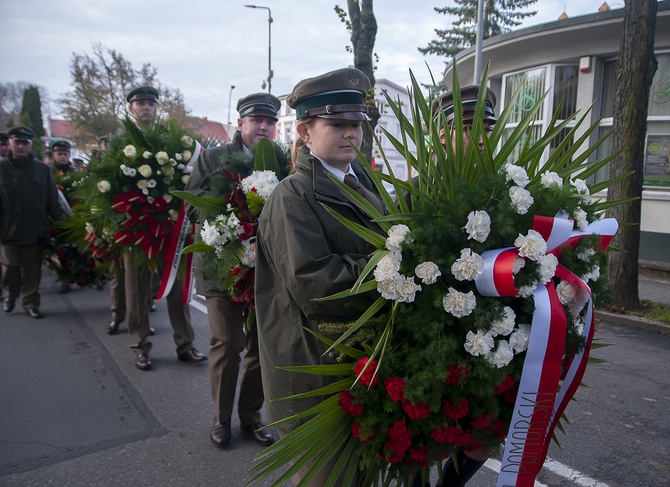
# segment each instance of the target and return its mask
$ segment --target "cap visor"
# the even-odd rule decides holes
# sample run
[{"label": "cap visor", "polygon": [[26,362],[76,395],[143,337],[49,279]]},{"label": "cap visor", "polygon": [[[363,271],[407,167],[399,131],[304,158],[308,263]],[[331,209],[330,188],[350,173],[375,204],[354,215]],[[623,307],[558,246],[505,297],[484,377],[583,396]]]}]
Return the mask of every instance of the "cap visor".
[{"label": "cap visor", "polygon": [[353,120],[362,121],[369,120],[366,114],[362,112],[341,112],[343,113],[327,114],[320,114],[315,116],[322,118],[330,119]]}]

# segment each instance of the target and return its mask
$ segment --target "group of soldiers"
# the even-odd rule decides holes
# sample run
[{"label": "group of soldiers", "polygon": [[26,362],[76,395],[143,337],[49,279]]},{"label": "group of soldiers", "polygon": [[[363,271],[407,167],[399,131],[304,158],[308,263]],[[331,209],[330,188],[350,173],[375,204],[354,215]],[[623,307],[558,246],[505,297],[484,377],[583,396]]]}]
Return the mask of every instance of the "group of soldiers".
[{"label": "group of soldiers", "polygon": [[[183,286],[178,277],[166,299],[178,360],[195,365],[208,361],[215,419],[208,436],[217,447],[226,447],[231,441],[231,422],[242,352],[246,350],[237,408],[242,430],[261,445],[268,446],[275,441],[274,432],[263,428],[260,410],[269,391],[274,399],[297,391],[280,390],[283,379],[264,384],[264,379],[278,374],[274,366],[261,368],[261,354],[269,364],[283,351],[279,344],[293,326],[309,326],[313,319],[303,311],[275,308],[285,302],[297,305],[290,289],[279,290],[266,283],[264,290],[257,289],[259,316],[257,325],[247,329],[245,310],[214,282],[199,274],[196,261],[196,291],[205,296],[210,332],[209,355],[202,354],[193,347],[194,334],[188,304],[183,304]],[[65,213],[59,203],[53,172],[49,166],[31,155],[33,132],[25,127],[17,127],[0,136],[0,254],[4,313],[11,313],[19,296],[24,309],[32,318],[41,318],[39,289],[42,257],[42,241],[47,233],[49,219],[62,219]],[[306,139],[301,150],[311,157],[298,162],[297,170],[309,175],[314,170],[314,189],[305,187],[306,194],[317,190],[317,182],[332,191],[327,177],[316,170],[318,165],[336,176],[341,165],[344,177],[354,176],[360,189],[379,199],[354,154],[338,142],[335,152],[346,153],[347,161],[313,156],[328,149],[328,134],[316,130],[313,120],[326,120],[330,127],[345,127],[347,142],[356,136],[365,117],[364,101],[367,77],[358,71],[346,68],[299,83],[287,102],[296,109],[301,125],[300,140]],[[112,317],[106,331],[111,335],[117,334],[123,321],[127,321],[136,368],[143,371],[152,370],[149,314],[156,291],[156,276],[147,269],[139,267],[128,257],[114,266],[110,288]],[[196,194],[209,191],[212,173],[220,169],[222,158],[237,152],[249,153],[262,138],[274,140],[281,102],[269,93],[254,93],[239,99],[237,129],[231,142],[203,150],[197,158],[185,189]],[[128,112],[138,127],[148,129],[155,124],[159,93],[153,86],[139,86],[127,93]],[[279,262],[282,250],[267,238],[259,241],[260,264],[279,286],[282,267],[309,258],[303,245],[288,249],[289,262]],[[56,141],[50,147],[55,170],[71,171],[70,146],[67,141]],[[262,223],[266,235],[273,235],[279,216],[272,213],[282,211],[282,196],[276,196]],[[462,89],[464,124],[472,122],[478,87]],[[470,477],[487,457],[470,459],[460,454],[456,470]],[[453,119],[453,98],[449,93],[434,102],[433,110],[442,111]],[[487,91],[485,127],[494,124],[495,95]],[[309,238],[310,229],[303,222],[301,227],[281,230],[289,232],[300,231]],[[316,221],[323,217],[321,206],[315,201]],[[259,332],[262,339],[279,340],[259,347]],[[353,242],[349,237],[337,241],[338,247]],[[283,203],[288,203],[295,194],[284,193]],[[295,315],[301,317],[296,324],[286,322]],[[458,482],[444,485],[465,485],[466,477]],[[109,140],[101,139],[101,151]],[[463,134],[467,149],[470,138]],[[312,298],[305,296],[308,309]],[[443,135],[443,144],[448,143],[447,136]],[[291,233],[289,240],[300,235]],[[317,274],[314,281],[323,280]],[[352,84],[354,77],[360,84]]]}]

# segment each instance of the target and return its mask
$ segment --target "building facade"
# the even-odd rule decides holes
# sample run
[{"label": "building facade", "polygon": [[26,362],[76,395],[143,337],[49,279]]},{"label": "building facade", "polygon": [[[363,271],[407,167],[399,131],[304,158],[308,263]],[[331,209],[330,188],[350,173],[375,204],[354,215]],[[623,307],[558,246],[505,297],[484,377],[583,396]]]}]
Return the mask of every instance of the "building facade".
[{"label": "building facade", "polygon": [[[501,111],[517,88],[522,91],[505,131],[511,132],[528,108],[547,93],[538,117],[529,135],[531,140],[543,133],[561,102],[560,119],[577,112],[586,113],[591,109],[584,127],[598,122],[598,131],[588,143],[594,143],[612,129],[614,101],[616,89],[616,63],[623,27],[623,8],[572,18],[563,17],[556,21],[530,27],[487,39],[482,43],[482,61],[484,66],[489,65],[489,85],[496,93]],[[670,264],[670,253],[665,249],[670,248],[670,1],[659,1],[656,21],[655,52],[658,65],[651,88],[647,126],[641,229],[640,260]],[[460,53],[455,59],[461,85],[473,83],[475,49],[471,48]],[[601,160],[612,153],[612,137],[598,148],[596,159]],[[607,167],[594,177],[595,181],[607,179]],[[453,75],[450,67],[444,79],[451,80]],[[542,156],[547,160],[553,147]]]}]

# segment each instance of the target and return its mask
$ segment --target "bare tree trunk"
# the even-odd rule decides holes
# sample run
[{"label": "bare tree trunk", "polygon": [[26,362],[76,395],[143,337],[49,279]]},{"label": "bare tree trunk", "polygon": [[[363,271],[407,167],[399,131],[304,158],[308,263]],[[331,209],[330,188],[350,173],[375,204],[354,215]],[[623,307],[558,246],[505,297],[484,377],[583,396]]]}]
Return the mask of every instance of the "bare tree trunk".
[{"label": "bare tree trunk", "polygon": [[621,223],[633,223],[629,226],[621,226],[612,246],[625,251],[611,253],[608,274],[608,279],[613,305],[626,309],[637,309],[641,307],[639,298],[638,269],[644,151],[650,88],[657,65],[654,53],[654,42],[657,7],[657,0],[627,0],[624,9],[623,32],[617,63],[616,86],[613,127],[613,152],[623,151],[610,164],[610,177],[616,177],[631,170],[635,171],[633,175],[610,187],[608,191],[608,200],[636,197],[635,201],[618,206],[610,210],[610,216],[615,217]]},{"label": "bare tree trunk", "polygon": [[[372,88],[375,86],[373,52],[377,29],[377,25],[373,10],[373,0],[347,0],[348,12],[351,22],[351,40],[353,45],[354,59],[354,67],[365,73],[371,81]],[[379,113],[374,102],[374,93],[372,89],[366,102],[371,125],[373,131],[380,117]],[[373,142],[373,132],[364,125],[364,135],[361,152],[371,161]]]}]

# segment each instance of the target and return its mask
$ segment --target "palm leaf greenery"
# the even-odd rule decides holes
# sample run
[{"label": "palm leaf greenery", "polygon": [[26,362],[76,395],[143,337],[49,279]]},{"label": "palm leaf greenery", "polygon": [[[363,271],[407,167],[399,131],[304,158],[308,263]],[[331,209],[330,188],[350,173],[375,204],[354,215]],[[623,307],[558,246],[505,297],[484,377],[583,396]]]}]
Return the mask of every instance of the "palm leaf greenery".
[{"label": "palm leaf greenery", "polygon": [[[254,485],[276,471],[284,469],[273,485],[282,486],[294,473],[309,467],[299,486],[307,486],[327,461],[338,458],[325,486],[354,485],[395,485],[410,482],[419,472],[426,479],[430,468],[454,452],[459,441],[445,441],[433,433],[449,430],[464,435],[459,440],[462,447],[500,446],[513,409],[515,390],[502,391],[519,380],[525,352],[514,349],[514,358],[506,364],[493,364],[487,358],[466,352],[464,345],[468,331],[485,332],[504,316],[503,306],[516,312],[515,330],[529,325],[534,306],[532,300],[517,297],[477,298],[476,312],[457,318],[445,312],[444,298],[447,288],[476,291],[473,283],[455,279],[451,271],[464,247],[480,253],[488,249],[509,247],[517,236],[531,228],[534,215],[586,214],[590,223],[601,217],[607,208],[622,201],[609,203],[576,193],[574,181],[592,176],[615,156],[596,161],[594,155],[605,139],[587,145],[598,124],[587,126],[588,113],[574,114],[560,121],[556,114],[538,140],[531,140],[531,129],[544,97],[530,109],[515,128],[503,136],[520,89],[506,105],[481,151],[475,149],[483,129],[485,89],[480,89],[468,150],[461,137],[443,147],[439,131],[463,133],[463,114],[457,110],[450,130],[442,113],[433,120],[429,103],[412,75],[410,117],[405,115],[399,102],[385,96],[402,130],[399,139],[384,130],[384,135],[407,162],[408,173],[417,176],[411,181],[397,180],[379,143],[388,174],[374,171],[368,161],[358,152],[389,213],[384,216],[368,204],[367,209],[385,234],[369,232],[330,211],[344,225],[377,248],[353,289],[321,300],[378,290],[376,272],[382,262],[397,253],[385,246],[390,229],[405,223],[410,231],[402,244],[401,277],[414,273],[414,265],[429,261],[442,271],[435,284],[426,281],[406,302],[381,296],[358,320],[349,324],[335,342],[315,334],[342,357],[339,365],[279,367],[287,371],[340,376],[338,383],[296,397],[324,396],[323,402],[309,410],[274,423],[268,427],[300,419],[302,425],[258,455],[247,485]],[[560,261],[579,277],[591,274],[593,298],[602,296],[603,286],[595,267],[605,264],[604,252],[595,238],[585,238],[571,250],[561,251]],[[529,212],[514,211],[505,177],[506,164],[518,152],[514,165],[525,168],[534,200]],[[490,216],[491,233],[485,244],[468,238],[464,229],[469,212],[485,208]],[[566,308],[568,324],[564,354],[571,356],[588,346],[577,325],[583,310]],[[513,279],[516,288],[538,282],[538,268],[531,263]],[[465,416],[446,423],[444,409],[466,398]],[[407,441],[405,453],[395,457],[398,448],[391,430]],[[460,106],[460,86],[454,69],[454,105]],[[542,163],[552,141],[565,134],[555,151]],[[541,175],[551,172],[558,185],[546,187]],[[399,399],[388,389],[393,382],[404,385]],[[342,183],[338,186],[365,206],[366,202]],[[615,178],[590,187],[594,192],[607,188]],[[392,186],[398,198],[393,198],[384,185]],[[494,335],[498,349],[505,335]],[[594,255],[587,263],[578,256]],[[325,322],[321,330],[337,328]],[[487,86],[487,72],[480,86]]]}]

